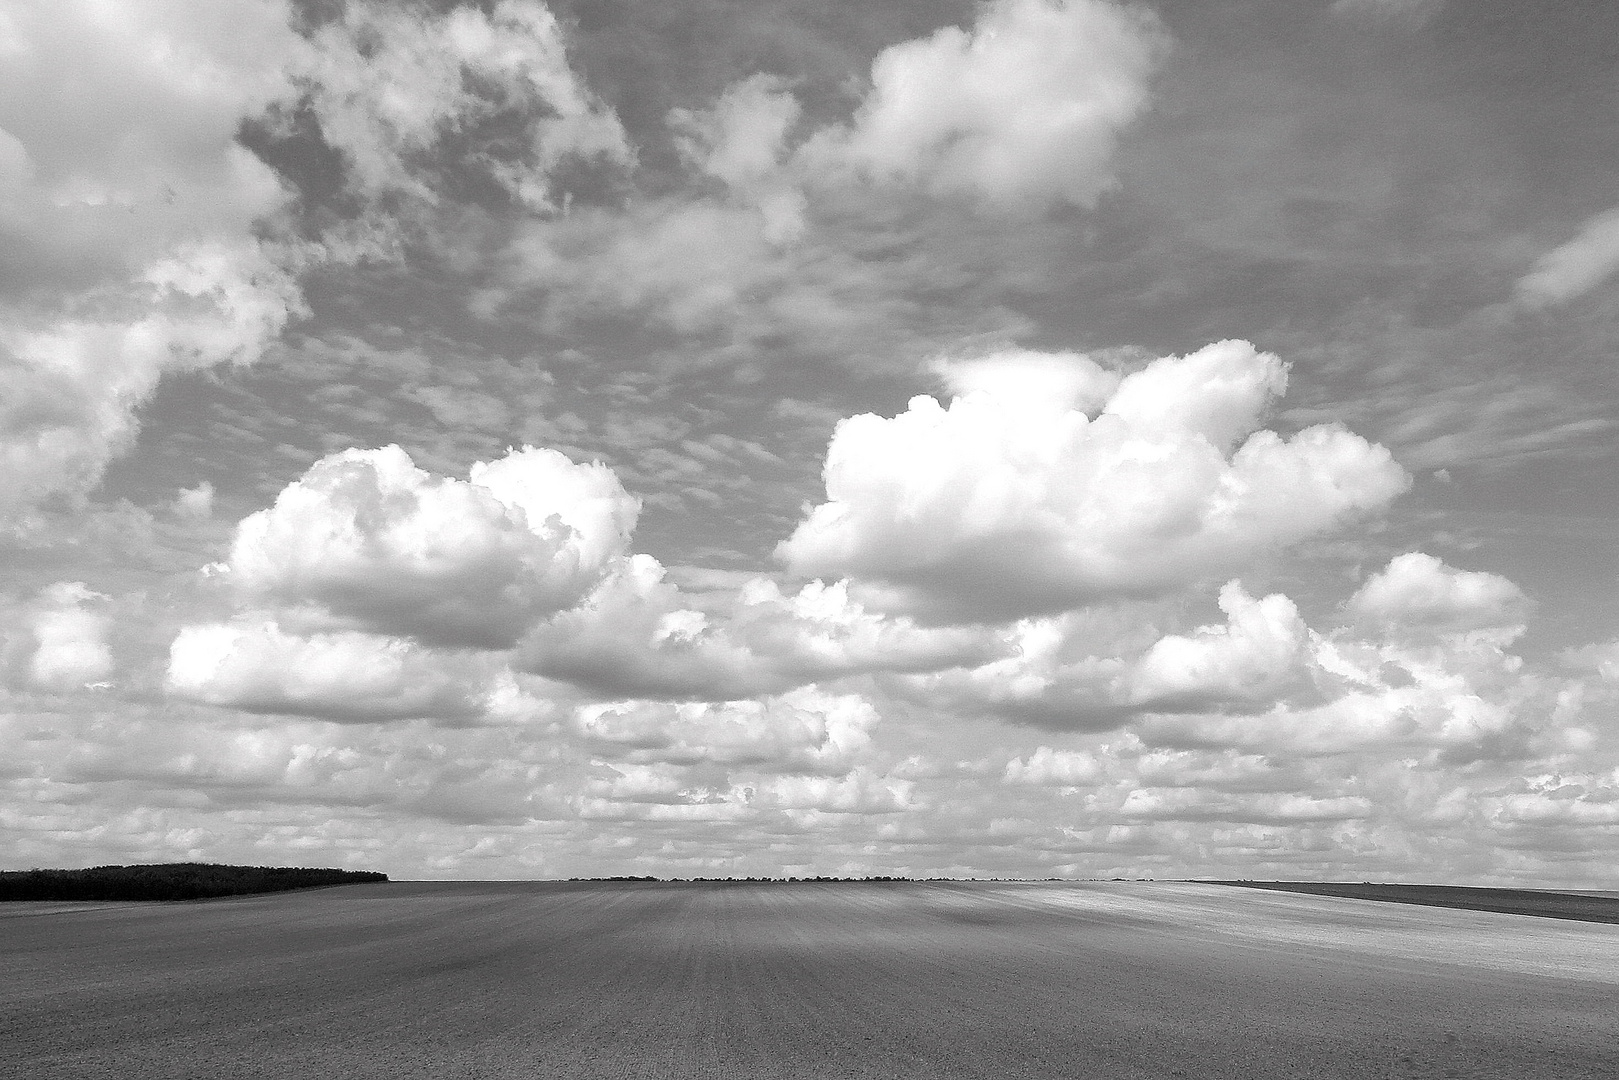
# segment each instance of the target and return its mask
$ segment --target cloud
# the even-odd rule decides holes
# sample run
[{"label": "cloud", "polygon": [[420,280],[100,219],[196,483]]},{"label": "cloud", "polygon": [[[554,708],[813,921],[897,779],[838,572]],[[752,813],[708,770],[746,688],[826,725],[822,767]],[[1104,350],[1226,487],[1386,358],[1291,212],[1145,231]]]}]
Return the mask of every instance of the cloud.
[{"label": "cloud", "polygon": [[1330,10],[1333,15],[1341,18],[1365,20],[1382,25],[1404,25],[1418,27],[1425,25],[1437,17],[1444,5],[1445,0],[1333,0]]},{"label": "cloud", "polygon": [[1517,585],[1505,578],[1491,573],[1458,570],[1423,552],[1411,552],[1394,557],[1385,569],[1369,578],[1346,603],[1345,611],[1357,620],[1389,632],[1424,630],[1459,632],[1496,628],[1516,628],[1521,633],[1529,602]]},{"label": "cloud", "polygon": [[401,448],[391,446],[375,450],[351,449],[320,460],[279,494],[273,506],[246,517],[238,526],[227,566],[230,581],[249,602],[278,605],[299,625],[363,630],[442,646],[509,648],[536,620],[581,601],[626,547],[640,507],[605,465],[577,465],[556,451],[527,447],[490,462],[474,463],[466,482],[419,470]]},{"label": "cloud", "polygon": [[58,691],[76,690],[108,677],[114,670],[113,656],[106,639],[112,624],[111,618],[90,606],[109,598],[90,590],[81,582],[58,582],[41,592],[38,609],[32,618],[32,628],[37,644],[28,664],[29,681],[40,688]]},{"label": "cloud", "polygon": [[489,11],[462,6],[438,15],[425,6],[351,2],[340,17],[316,26],[297,72],[304,104],[318,121],[322,139],[344,155],[349,189],[369,199],[401,194],[433,204],[451,179],[440,170],[455,169],[482,176],[529,210],[557,210],[552,174],[569,160],[630,165],[634,156],[617,117],[593,95],[569,64],[561,27],[553,14],[539,2],[502,0]]},{"label": "cloud", "polygon": [[18,520],[49,494],[81,496],[97,485],[108,460],[129,448],[136,428],[135,410],[166,371],[252,361],[303,305],[289,268],[291,256],[256,237],[255,224],[287,207],[290,197],[273,172],[235,140],[242,121],[287,92],[286,65],[300,47],[283,4],[240,0],[196,12],[171,4],[120,6],[72,1],[59,4],[25,4],[7,12],[7,56],[0,80],[0,398],[0,519]]},{"label": "cloud", "polygon": [[1428,767],[1479,762],[1515,762],[1563,752],[1586,738],[1578,724],[1579,702],[1562,683],[1525,670],[1523,659],[1508,651],[1512,635],[1469,633],[1419,639],[1362,635],[1346,628],[1316,638],[1307,663],[1318,692],[1300,700],[1213,713],[1149,714],[1134,729],[1149,746],[1218,748],[1306,756],[1402,753]]},{"label": "cloud", "polygon": [[1589,219],[1574,238],[1540,257],[1528,273],[1517,282],[1516,290],[1519,301],[1528,307],[1536,309],[1561,305],[1591,291],[1619,270],[1619,208],[1613,208]]},{"label": "cloud", "polygon": [[1162,358],[1125,377],[1094,418],[1080,408],[1105,378],[1093,361],[1078,359],[1072,399],[1041,401],[1029,393],[1026,358],[1004,401],[990,379],[946,407],[930,397],[913,397],[908,411],[890,419],[868,414],[841,421],[828,448],[824,473],[828,501],[814,508],[777,553],[795,572],[823,577],[848,575],[871,585],[887,604],[939,618],[992,620],[1071,608],[1113,597],[1161,592],[1239,568],[1258,554],[1328,530],[1359,514],[1381,509],[1410,485],[1410,478],[1385,450],[1333,424],[1313,426],[1287,438],[1259,428],[1261,410],[1287,385],[1284,365],[1245,342],[1228,341],[1182,357]]},{"label": "cloud", "polygon": [[[632,193],[622,206],[575,205],[568,215],[523,221],[510,231],[497,275],[472,304],[482,316],[523,314],[551,335],[634,314],[660,346],[671,332],[681,343],[663,354],[673,364],[762,363],[766,357],[796,352],[838,363],[877,364],[901,349],[908,367],[919,348],[940,346],[955,333],[1012,335],[1028,325],[1022,313],[997,303],[971,310],[960,302],[960,278],[936,251],[960,240],[959,198],[993,210],[1037,214],[1057,202],[1089,205],[1111,183],[1116,134],[1146,106],[1146,82],[1167,39],[1145,10],[1092,1],[1007,0],[987,7],[972,30],[951,27],[886,50],[872,66],[872,84],[850,122],[825,124],[800,136],[805,110],[789,80],[760,72],[741,79],[705,105],[672,109],[665,118],[687,172],[684,190]],[[919,188],[947,200],[921,221],[909,209]]]},{"label": "cloud", "polygon": [[251,363],[288,321],[304,309],[294,281],[255,244],[188,249],[151,265],[138,281],[102,297],[110,316],[96,319],[65,318],[55,322],[21,318],[0,332],[0,437],[0,516],[15,515],[52,491],[83,495],[97,484],[108,461],[131,446],[137,427],[135,408],[150,395],[164,371],[193,370],[222,362]]},{"label": "cloud", "polygon": [[1089,785],[1102,777],[1102,766],[1095,755],[1082,751],[1059,751],[1047,746],[1041,746],[1026,758],[1015,758],[1007,762],[1002,778],[1006,783],[1073,787]]},{"label": "cloud", "polygon": [[816,814],[896,814],[916,807],[915,782],[877,773],[863,766],[842,777],[806,776],[781,776],[768,781],[756,788],[755,799],[761,807],[783,810],[800,819],[811,818]]},{"label": "cloud", "polygon": [[259,112],[288,91],[285,69],[301,43],[288,24],[285,4],[263,0],[223,0],[202,12],[175,3],[149,3],[128,7],[83,0],[10,5],[6,21],[6,59],[0,79],[0,234],[0,288],[7,292],[43,285],[69,291],[124,281],[182,247],[248,238],[253,222],[284,204],[286,195],[273,172],[235,141],[242,118]]},{"label": "cloud", "polygon": [[868,747],[879,718],[873,706],[859,695],[834,695],[811,687],[753,700],[671,704],[643,701],[628,701],[580,707],[573,728],[594,752],[612,760],[680,765],[713,764],[809,774],[844,775]]},{"label": "cloud", "polygon": [[761,216],[763,237],[772,244],[786,244],[799,238],[805,230],[805,196],[783,169],[789,136],[803,110],[783,79],[761,73],[729,87],[711,107],[698,110],[674,109],[668,118],[682,156],[702,172],[722,182],[734,197],[755,208]]},{"label": "cloud", "polygon": [[423,717],[466,721],[481,717],[489,701],[488,673],[469,658],[431,652],[405,641],[352,632],[300,635],[286,632],[273,621],[191,625],[182,629],[171,646],[165,685],[169,693],[180,698],[257,713],[298,715],[342,722],[371,722]]},{"label": "cloud", "polygon": [[[313,265],[398,255],[402,233],[440,203],[468,203],[491,193],[536,212],[557,210],[554,174],[577,162],[627,166],[634,158],[619,122],[569,67],[559,24],[543,5],[506,0],[487,11],[462,6],[440,15],[422,7],[354,2],[299,34],[287,4],[273,0],[228,0],[198,12],[166,2],[121,6],[72,1],[28,5],[8,13],[6,69],[0,73],[0,240],[0,519],[19,520],[51,494],[86,495],[98,485],[109,461],[133,445],[139,407],[167,372],[254,362],[289,323],[307,314],[298,280]],[[348,205],[308,215],[296,189],[238,139],[247,131],[258,149],[296,143],[298,126],[307,121],[343,162]]]},{"label": "cloud", "polygon": [[211,482],[204,480],[193,488],[183,488],[179,490],[172,504],[172,510],[179,517],[197,520],[204,520],[212,517],[215,490]]},{"label": "cloud", "polygon": [[665,577],[664,568],[648,555],[637,555],[623,562],[586,601],[539,626],[524,642],[515,661],[525,671],[572,683],[598,696],[720,700],[781,691],[814,682],[879,671],[923,671],[982,662],[997,650],[992,636],[974,629],[918,627],[912,620],[871,613],[849,597],[847,583],[810,582],[791,595],[766,578],[752,578],[733,589],[697,596],[683,592]]},{"label": "cloud", "polygon": [[1156,632],[1152,609],[1138,603],[1023,620],[996,631],[1004,655],[982,664],[899,678],[900,694],[928,707],[970,716],[987,714],[1046,728],[1107,731],[1156,713],[1241,714],[1291,701],[1319,700],[1321,692],[1316,654],[1323,644],[1306,626],[1290,598],[1277,593],[1255,600],[1234,580],[1220,589],[1218,604],[1227,617],[1224,623],[1197,627],[1184,634]]},{"label": "cloud", "polygon": [[1605,681],[1619,682],[1619,639],[1592,644],[1564,651],[1561,658],[1565,666],[1578,670],[1592,671]]},{"label": "cloud", "polygon": [[1136,664],[1128,677],[1131,700],[1144,711],[1212,711],[1219,706],[1239,703],[1268,704],[1279,699],[1298,679],[1309,647],[1309,632],[1291,599],[1276,593],[1257,600],[1247,594],[1237,581],[1227,583],[1219,593],[1219,606],[1228,618],[1227,624],[1198,627],[1191,635],[1169,635],[1156,642]]},{"label": "cloud", "polygon": [[970,31],[951,26],[884,50],[871,64],[871,87],[849,126],[823,131],[804,151],[815,162],[852,169],[872,180],[916,185],[938,196],[966,195],[996,207],[1040,207],[1061,201],[1088,206],[1113,182],[1111,159],[1118,132],[1147,107],[1147,80],[1165,49],[1166,39],[1156,19],[1143,9],[1090,0],[1000,0],[986,7]]}]

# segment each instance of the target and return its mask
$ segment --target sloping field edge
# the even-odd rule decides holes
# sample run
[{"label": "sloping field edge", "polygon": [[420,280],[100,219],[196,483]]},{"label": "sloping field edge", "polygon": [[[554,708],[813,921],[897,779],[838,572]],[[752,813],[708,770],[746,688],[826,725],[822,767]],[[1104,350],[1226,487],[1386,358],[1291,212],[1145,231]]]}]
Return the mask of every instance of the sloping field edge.
[{"label": "sloping field edge", "polygon": [[1597,894],[1505,888],[1414,884],[1231,880],[1216,880],[1203,883],[1247,888],[1427,906],[1523,915],[1587,922],[1619,924],[1619,898]]}]

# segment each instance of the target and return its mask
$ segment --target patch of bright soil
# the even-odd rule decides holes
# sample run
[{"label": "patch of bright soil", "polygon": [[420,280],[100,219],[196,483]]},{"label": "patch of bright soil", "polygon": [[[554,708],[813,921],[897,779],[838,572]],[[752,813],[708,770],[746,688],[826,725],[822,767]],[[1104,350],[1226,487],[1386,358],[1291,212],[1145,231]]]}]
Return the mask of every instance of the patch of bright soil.
[{"label": "patch of bright soil", "polygon": [[1589,892],[1564,892],[1522,889],[1406,884],[1269,881],[1235,880],[1212,882],[1214,884],[1347,898],[1604,923],[1619,923],[1619,897]]}]

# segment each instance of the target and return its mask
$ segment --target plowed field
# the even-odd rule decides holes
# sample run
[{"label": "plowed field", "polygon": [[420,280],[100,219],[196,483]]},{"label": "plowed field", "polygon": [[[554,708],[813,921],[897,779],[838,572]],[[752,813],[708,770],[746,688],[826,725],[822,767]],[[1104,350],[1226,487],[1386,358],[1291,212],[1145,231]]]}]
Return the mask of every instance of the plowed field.
[{"label": "plowed field", "polygon": [[1007,884],[394,883],[185,904],[11,904],[0,910],[0,1075],[35,1078],[142,1077],[1145,1077],[1233,1078],[1440,1077],[1619,1077],[1619,926],[1187,883]]}]

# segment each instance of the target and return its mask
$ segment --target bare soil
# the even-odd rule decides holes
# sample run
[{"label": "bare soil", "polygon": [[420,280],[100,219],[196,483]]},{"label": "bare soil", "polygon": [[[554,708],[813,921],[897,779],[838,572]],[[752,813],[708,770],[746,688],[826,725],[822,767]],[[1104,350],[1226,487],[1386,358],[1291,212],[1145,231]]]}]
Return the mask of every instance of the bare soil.
[{"label": "bare soil", "polygon": [[6,904],[0,916],[0,1075],[32,1078],[149,1077],[1061,1077],[1326,1078],[1349,1077],[1619,1077],[1619,926],[1184,883],[1014,884],[392,883],[182,904]]},{"label": "bare soil", "polygon": [[1445,907],[1591,922],[1619,923],[1619,896],[1597,891],[1562,891],[1418,884],[1232,880],[1215,884],[1416,905]]}]

